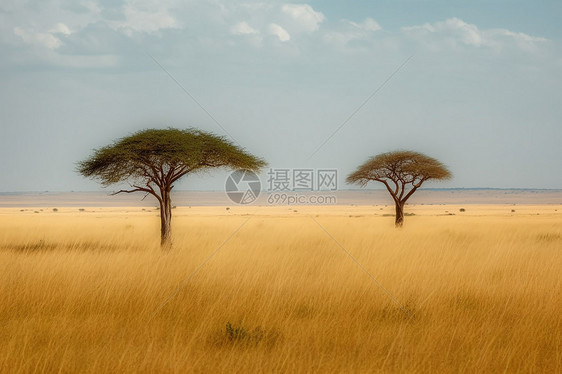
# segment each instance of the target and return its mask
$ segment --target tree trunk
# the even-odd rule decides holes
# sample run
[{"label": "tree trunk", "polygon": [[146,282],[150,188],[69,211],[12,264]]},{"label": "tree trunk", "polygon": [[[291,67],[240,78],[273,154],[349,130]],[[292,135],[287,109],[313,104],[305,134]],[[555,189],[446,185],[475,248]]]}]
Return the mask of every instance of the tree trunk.
[{"label": "tree trunk", "polygon": [[172,244],[171,235],[171,220],[172,216],[171,209],[171,202],[170,191],[162,191],[162,201],[160,205],[161,227],[161,249],[170,249]]},{"label": "tree trunk", "polygon": [[399,201],[396,201],[395,204],[396,211],[395,220],[395,227],[401,227],[403,226],[404,216],[403,207],[404,209],[404,203]]}]

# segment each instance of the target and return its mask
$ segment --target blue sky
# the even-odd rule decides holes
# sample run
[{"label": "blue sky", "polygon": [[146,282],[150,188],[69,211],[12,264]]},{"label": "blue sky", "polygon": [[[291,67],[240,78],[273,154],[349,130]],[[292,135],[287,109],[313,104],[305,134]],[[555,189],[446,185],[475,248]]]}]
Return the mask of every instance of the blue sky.
[{"label": "blue sky", "polygon": [[[0,6],[0,191],[44,191],[97,190],[100,186],[74,173],[75,163],[91,154],[91,150],[140,129],[195,126],[225,136],[224,128],[242,147],[266,159],[274,168],[338,168],[341,188],[346,174],[373,155],[397,149],[413,149],[440,159],[454,172],[454,180],[427,187],[562,188],[562,111],[560,89],[562,82],[562,29],[558,19],[562,12],[562,1],[310,1],[305,3],[211,0],[46,1],[3,1]],[[224,186],[224,171],[187,177],[177,188],[221,190]],[[158,64],[162,65],[214,118],[210,117]],[[351,119],[311,157],[311,154],[354,113]]]}]

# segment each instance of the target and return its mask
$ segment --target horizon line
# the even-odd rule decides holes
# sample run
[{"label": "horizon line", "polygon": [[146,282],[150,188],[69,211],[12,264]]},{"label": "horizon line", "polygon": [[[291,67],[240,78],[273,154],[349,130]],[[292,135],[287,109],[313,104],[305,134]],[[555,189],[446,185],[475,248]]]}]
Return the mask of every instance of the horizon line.
[{"label": "horizon line", "polygon": [[[437,187],[429,187],[425,188],[421,187],[418,191],[426,190],[427,191],[473,191],[477,190],[514,191],[562,191],[562,187],[558,188],[544,188],[522,187],[453,187],[449,188]],[[106,189],[108,190],[33,190],[11,191],[0,191],[0,195],[36,194],[46,194],[51,193],[55,194],[62,193],[111,193],[112,190]],[[350,192],[387,191],[383,188],[372,188],[368,189],[362,188],[356,188],[352,189],[322,190],[298,191],[289,190],[285,191],[274,191],[260,190],[261,192],[282,193],[316,193],[320,192],[325,193]],[[180,189],[173,192],[197,192],[220,193],[225,193],[224,189],[216,190],[198,190]]]}]

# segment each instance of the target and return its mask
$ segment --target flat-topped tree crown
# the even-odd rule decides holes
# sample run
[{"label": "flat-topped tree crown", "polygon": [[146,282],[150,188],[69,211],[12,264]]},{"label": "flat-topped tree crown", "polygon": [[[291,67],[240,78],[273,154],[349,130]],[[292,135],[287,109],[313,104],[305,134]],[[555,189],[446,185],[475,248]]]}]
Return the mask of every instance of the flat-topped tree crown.
[{"label": "flat-topped tree crown", "polygon": [[187,174],[191,172],[214,167],[227,167],[235,169],[246,169],[256,171],[265,166],[265,161],[249,154],[223,137],[192,128],[184,130],[169,128],[167,129],[150,129],[137,132],[130,136],[122,138],[110,145],[96,150],[91,157],[79,163],[78,170],[83,176],[98,178],[104,185],[108,185],[129,180],[150,178],[152,183],[170,184]]},{"label": "flat-topped tree crown", "polygon": [[211,168],[224,167],[234,169],[244,169],[257,171],[266,165],[265,161],[246,152],[241,148],[222,137],[193,128],[182,130],[169,128],[167,129],[149,129],[140,131],[116,141],[112,144],[95,150],[92,156],[78,164],[78,172],[84,176],[99,179],[104,186],[127,181],[131,184],[131,189],[119,191],[115,193],[143,192],[155,196],[160,205],[162,245],[169,245],[171,237],[171,205],[170,194],[175,182],[187,174]]},{"label": "flat-topped tree crown", "polygon": [[403,222],[403,208],[406,202],[412,195],[425,181],[432,180],[441,180],[450,179],[452,175],[445,165],[433,158],[417,152],[411,151],[394,151],[380,154],[371,158],[357,168],[358,169],[347,177],[347,183],[356,183],[364,187],[370,181],[375,181],[383,183],[395,201],[396,209],[396,226],[402,226]]}]

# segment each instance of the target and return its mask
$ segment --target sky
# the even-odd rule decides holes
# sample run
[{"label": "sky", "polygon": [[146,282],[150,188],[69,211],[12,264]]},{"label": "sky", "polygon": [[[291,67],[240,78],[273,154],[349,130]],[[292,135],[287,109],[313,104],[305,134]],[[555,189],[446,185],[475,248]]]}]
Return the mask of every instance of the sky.
[{"label": "sky", "polygon": [[[195,127],[224,136],[267,161],[272,168],[337,168],[340,189],[348,188],[344,177],[373,155],[400,149],[420,151],[445,163],[455,176],[452,180],[423,186],[446,188],[562,188],[562,50],[561,1],[353,0],[311,0],[303,4],[279,1],[175,0],[48,0],[1,1],[0,8],[0,192],[51,191],[92,191],[102,189],[96,181],[86,179],[75,173],[76,163],[111,141],[145,128]],[[222,190],[227,171],[213,171],[184,178],[176,189]]]}]

